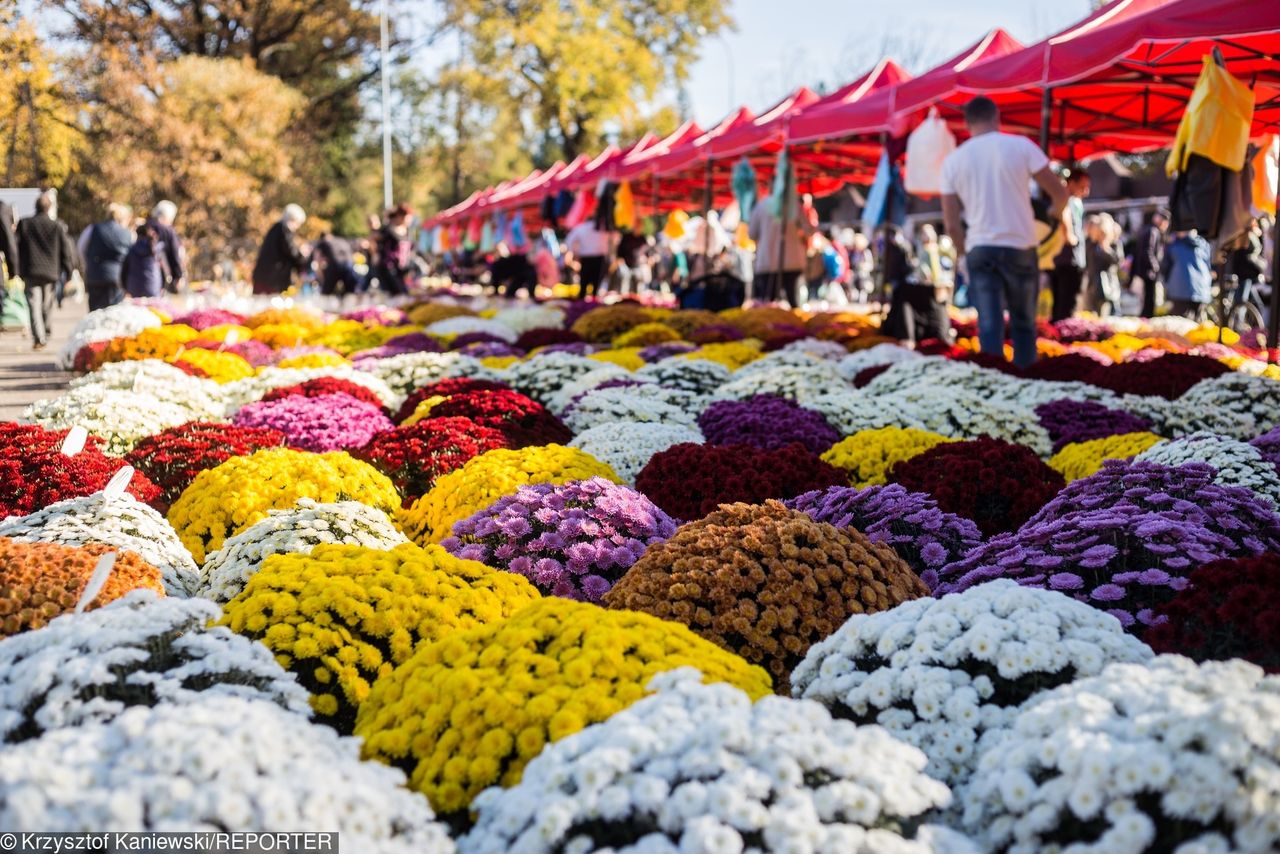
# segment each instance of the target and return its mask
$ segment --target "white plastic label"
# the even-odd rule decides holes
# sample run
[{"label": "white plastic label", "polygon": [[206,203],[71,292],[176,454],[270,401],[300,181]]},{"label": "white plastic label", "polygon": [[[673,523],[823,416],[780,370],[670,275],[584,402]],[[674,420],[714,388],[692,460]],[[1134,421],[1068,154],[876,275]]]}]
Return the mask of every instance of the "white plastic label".
[{"label": "white plastic label", "polygon": [[119,470],[110,480],[103,490],[104,498],[109,499],[117,498],[123,495],[131,480],[135,471],[133,467],[126,465]]},{"label": "white plastic label", "polygon": [[240,332],[236,329],[229,329],[227,332],[223,341],[224,346],[233,346],[240,341]]},{"label": "white plastic label", "polygon": [[91,604],[103,587],[108,579],[117,559],[117,553],[110,552],[101,555],[75,608],[75,613],[80,614]]},{"label": "white plastic label", "polygon": [[70,429],[61,446],[61,454],[68,456],[74,456],[82,452],[87,442],[88,434],[86,428],[80,425],[75,425]]}]

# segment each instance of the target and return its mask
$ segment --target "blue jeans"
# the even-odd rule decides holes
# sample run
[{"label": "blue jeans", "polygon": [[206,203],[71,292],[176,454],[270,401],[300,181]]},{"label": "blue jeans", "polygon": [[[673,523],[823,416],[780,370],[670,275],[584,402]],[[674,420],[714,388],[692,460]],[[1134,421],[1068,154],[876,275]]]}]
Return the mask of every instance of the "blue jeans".
[{"label": "blue jeans", "polygon": [[1015,366],[1026,367],[1036,361],[1036,311],[1039,286],[1039,272],[1035,250],[992,246],[977,246],[968,251],[969,297],[978,312],[979,339],[982,353],[1003,355],[1004,331],[1004,311],[1008,307]]}]

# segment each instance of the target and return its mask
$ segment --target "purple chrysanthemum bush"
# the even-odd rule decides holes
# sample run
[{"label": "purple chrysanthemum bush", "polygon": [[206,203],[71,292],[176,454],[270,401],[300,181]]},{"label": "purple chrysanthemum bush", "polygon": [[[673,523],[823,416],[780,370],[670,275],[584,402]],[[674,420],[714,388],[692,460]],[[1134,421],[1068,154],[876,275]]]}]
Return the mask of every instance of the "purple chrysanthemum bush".
[{"label": "purple chrysanthemum bush", "polygon": [[938,594],[955,593],[993,579],[1010,578],[1024,585],[1060,591],[1113,615],[1127,628],[1137,632],[1156,621],[1155,610],[1188,585],[1187,576],[1199,565],[1221,558],[1250,556],[1280,549],[1280,514],[1248,490],[1214,484],[1215,469],[1203,464],[1187,464],[1174,468],[1139,462],[1107,461],[1099,473],[1072,483],[1016,532],[1000,535],[938,572],[926,571],[921,578]]},{"label": "purple chrysanthemum bush", "polygon": [[344,393],[336,393],[313,397],[291,396],[276,400],[251,403],[239,409],[233,420],[235,426],[275,428],[285,434],[288,446],[306,451],[321,452],[362,447],[379,433],[392,430],[395,426],[379,408]]},{"label": "purple chrysanthemum bush", "polygon": [[709,444],[720,445],[747,445],[768,450],[784,447],[792,443],[801,444],[816,454],[822,454],[840,439],[840,434],[822,415],[776,395],[762,394],[743,400],[724,400],[713,403],[704,410],[698,419],[698,425]]},{"label": "purple chrysanthemum bush", "polygon": [[525,576],[545,594],[597,603],[616,581],[642,556],[649,546],[668,539],[676,532],[677,523],[642,494],[600,478],[557,485],[541,484],[522,487],[516,493],[453,525],[453,535],[440,545],[460,558],[475,560]]}]

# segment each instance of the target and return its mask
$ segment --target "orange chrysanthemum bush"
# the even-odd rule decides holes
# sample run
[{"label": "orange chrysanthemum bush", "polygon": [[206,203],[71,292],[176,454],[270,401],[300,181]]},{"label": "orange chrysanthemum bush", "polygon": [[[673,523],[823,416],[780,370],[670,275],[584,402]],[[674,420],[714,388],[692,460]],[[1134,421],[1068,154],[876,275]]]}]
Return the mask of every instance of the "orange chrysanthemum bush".
[{"label": "orange chrysanthemum bush", "polygon": [[143,360],[151,358],[168,359],[174,357],[183,350],[184,345],[201,337],[197,331],[184,325],[168,325],[161,327],[145,329],[134,336],[113,339],[95,361],[94,368],[110,362]]},{"label": "orange chrysanthemum bush", "polygon": [[244,322],[245,326],[252,329],[273,325],[293,325],[312,330],[317,330],[326,324],[323,316],[315,312],[300,308],[269,308],[248,317]]},{"label": "orange chrysanthemum bush", "polygon": [[682,339],[688,339],[690,334],[702,327],[718,324],[723,322],[719,315],[704,309],[683,309],[679,311],[662,314],[660,318],[661,323],[677,332]]},{"label": "orange chrysanthemum bush", "polygon": [[469,316],[475,316],[476,312],[463,306],[439,302],[428,302],[416,305],[407,309],[408,318],[413,324],[424,327],[436,322],[454,317]]},{"label": "orange chrysanthemum bush", "polygon": [[650,321],[650,316],[645,310],[633,305],[624,303],[615,305],[593,308],[577,319],[570,329],[586,341],[606,344],[633,328]]},{"label": "orange chrysanthemum bush", "polygon": [[673,538],[650,549],[604,597],[605,604],[612,609],[629,609],[684,623],[701,636],[769,670],[780,693],[788,693],[791,670],[802,661],[810,646],[832,634],[853,614],[876,613],[928,594],[927,588],[892,549],[872,542],[859,532],[821,523],[774,500],[761,505],[733,504],[679,529]]},{"label": "orange chrysanthemum bush", "polygon": [[504,619],[541,597],[537,590],[521,576],[455,557],[438,546],[419,547],[407,543],[386,551],[354,545],[320,545],[308,553],[278,554],[268,557],[239,594],[226,605],[224,621],[234,631],[265,644],[310,693],[315,717],[345,734],[351,732],[357,713],[375,681],[409,659],[420,645]]},{"label": "orange chrysanthemum bush", "polygon": [[408,661],[378,681],[360,709],[354,733],[364,741],[364,755],[399,767],[409,775],[411,787],[426,794],[441,817],[466,824],[465,809],[486,786],[518,784],[526,766],[546,745],[606,719],[643,697],[652,676],[681,667],[697,667],[707,682],[726,682],[743,690],[754,699],[770,693],[770,680],[764,671],[698,637],[683,625],[628,611],[608,611],[593,605],[552,596],[533,603],[507,620],[455,634],[419,649]]},{"label": "orange chrysanthemum bush", "polygon": [[803,321],[800,315],[790,310],[771,306],[757,306],[748,309],[730,310],[722,313],[722,321],[737,328],[749,337],[764,340],[777,334],[778,330],[790,327],[802,327]]},{"label": "orange chrysanthemum bush", "polygon": [[74,611],[100,556],[108,552],[117,552],[117,560],[106,582],[88,608],[98,608],[138,588],[150,589],[163,597],[164,591],[159,570],[134,553],[99,544],[76,547],[40,542],[27,543],[0,536],[0,638],[41,627],[57,616]]}]

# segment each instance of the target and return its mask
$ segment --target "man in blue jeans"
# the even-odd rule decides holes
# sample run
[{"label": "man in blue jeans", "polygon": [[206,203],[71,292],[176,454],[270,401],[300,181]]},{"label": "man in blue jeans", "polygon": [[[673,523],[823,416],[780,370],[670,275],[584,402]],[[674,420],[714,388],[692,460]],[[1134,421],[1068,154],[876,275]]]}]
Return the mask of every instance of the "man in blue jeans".
[{"label": "man in blue jeans", "polygon": [[1036,360],[1035,316],[1039,286],[1035,228],[1029,188],[1032,180],[1051,198],[1051,221],[1060,217],[1069,197],[1066,186],[1051,170],[1047,156],[1027,138],[1000,132],[998,107],[991,99],[979,95],[965,106],[965,119],[971,136],[944,163],[941,181],[944,222],[959,254],[966,257],[970,299],[978,312],[979,338],[982,352],[1003,355],[1004,311],[1008,306],[1015,365],[1026,368]]}]

